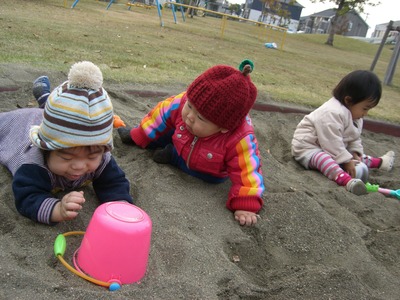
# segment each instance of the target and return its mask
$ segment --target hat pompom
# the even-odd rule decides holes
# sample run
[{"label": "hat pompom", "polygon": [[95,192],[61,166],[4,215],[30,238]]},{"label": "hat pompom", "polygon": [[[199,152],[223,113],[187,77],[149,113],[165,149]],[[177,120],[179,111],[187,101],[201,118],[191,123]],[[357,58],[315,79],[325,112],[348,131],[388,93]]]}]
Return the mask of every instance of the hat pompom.
[{"label": "hat pompom", "polygon": [[87,61],[83,61],[74,64],[70,69],[68,76],[68,80],[70,85],[76,88],[83,88],[87,89],[98,90],[102,87],[103,81],[103,76],[101,71],[96,65],[91,62]]},{"label": "hat pompom", "polygon": [[250,60],[248,59],[244,59],[239,66],[239,70],[243,73],[242,74],[246,76],[253,71],[254,67],[254,63]]},{"label": "hat pompom", "polygon": [[55,88],[49,96],[44,107],[43,120],[39,126],[33,127],[30,133],[30,137],[33,144],[42,149],[47,150],[54,150],[85,146],[101,145],[105,146],[109,149],[113,149],[113,106],[106,90],[102,88],[103,78],[102,73],[98,67],[89,61],[82,61],[72,65],[68,75],[68,80]]}]

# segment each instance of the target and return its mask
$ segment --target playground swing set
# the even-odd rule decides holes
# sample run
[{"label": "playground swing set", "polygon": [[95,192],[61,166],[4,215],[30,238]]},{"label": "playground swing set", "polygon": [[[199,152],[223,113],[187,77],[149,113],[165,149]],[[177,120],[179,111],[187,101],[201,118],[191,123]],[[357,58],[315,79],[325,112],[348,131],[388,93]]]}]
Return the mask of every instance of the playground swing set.
[{"label": "playground swing set", "polygon": [[[181,13],[183,23],[189,13],[192,18],[194,11],[197,16],[204,16],[206,13],[220,16],[222,20],[221,27],[221,38],[223,38],[228,19],[236,19],[240,21],[245,21],[253,24],[258,32],[258,38],[263,40],[263,36],[268,36],[267,32],[270,32],[270,36],[277,41],[280,41],[279,45],[279,49],[283,50],[283,47],[287,32],[287,28],[285,28],[247,19],[226,14],[207,9],[203,6],[199,6],[199,1],[195,2],[197,6],[187,5],[182,3],[178,0],[175,3],[169,0],[164,4],[169,6],[171,9],[175,25],[177,23],[176,6]],[[138,0],[129,0],[126,4],[130,11],[132,6],[138,6],[148,8],[154,7],[154,5],[148,5],[143,3],[139,3]],[[160,5],[159,0],[153,0],[157,9],[161,27],[164,27],[164,23],[161,10],[162,8]],[[78,4],[79,0],[75,0],[70,8],[74,8]],[[106,8],[107,11],[115,0],[110,0]],[[67,7],[67,0],[64,0],[64,7]],[[184,8],[186,8],[186,17],[185,15]],[[271,44],[277,44],[273,43],[267,43],[264,45]]]},{"label": "playground swing set", "polygon": [[[176,0],[176,2],[175,3],[171,1],[167,1],[166,4],[171,5],[174,21],[177,24],[175,4],[177,4],[176,6],[182,5],[180,8],[181,14],[182,12],[182,18],[184,22],[185,20],[185,15],[183,11],[182,6],[185,6],[191,9],[192,13],[195,9],[196,11],[196,15],[199,16],[204,16],[205,14],[205,9],[200,7],[196,6],[183,5],[178,1],[180,0]],[[131,9],[132,6],[136,6],[143,7],[149,9],[155,6],[148,4],[144,3],[140,3],[136,0],[130,0],[125,4],[128,6],[128,10],[132,10]],[[158,13],[160,20],[161,26],[164,26],[164,23],[162,19],[161,7],[158,0],[154,0],[155,4],[156,8],[157,6]],[[114,2],[114,0],[110,0],[106,8],[107,11]],[[74,7],[78,4],[79,0],[74,0],[73,5],[72,3],[71,8],[76,8]],[[67,0],[64,0],[64,7],[67,7]]]}]

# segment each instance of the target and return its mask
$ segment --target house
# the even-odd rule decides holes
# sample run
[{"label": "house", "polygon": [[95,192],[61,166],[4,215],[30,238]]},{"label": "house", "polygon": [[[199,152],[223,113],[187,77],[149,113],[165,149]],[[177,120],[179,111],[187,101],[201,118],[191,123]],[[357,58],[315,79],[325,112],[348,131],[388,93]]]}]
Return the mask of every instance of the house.
[{"label": "house", "polygon": [[[246,0],[244,6],[243,13],[242,17],[255,21],[264,22],[264,23],[287,28],[289,32],[297,32],[297,30],[299,23],[301,12],[304,7],[295,1],[289,0],[285,0],[275,1],[274,5],[269,6],[265,1],[264,3],[259,0]],[[262,14],[263,10],[263,6],[265,6],[264,15]]]},{"label": "house", "polygon": [[[336,9],[332,8],[301,18],[298,30],[304,31],[305,33],[328,34],[331,24],[331,20],[335,15]],[[335,34],[341,34],[345,36],[351,36],[366,37],[369,26],[355,10],[351,10],[344,15],[339,17],[338,22],[338,30],[340,31]]]},{"label": "house", "polygon": [[[375,25],[375,29],[371,36],[371,38],[376,38],[381,39],[383,38],[389,24],[389,22],[386,23]],[[394,21],[392,25],[393,29],[394,30],[389,31],[388,38],[389,39],[397,39],[395,38],[399,36],[400,23],[400,19],[399,21]]]}]

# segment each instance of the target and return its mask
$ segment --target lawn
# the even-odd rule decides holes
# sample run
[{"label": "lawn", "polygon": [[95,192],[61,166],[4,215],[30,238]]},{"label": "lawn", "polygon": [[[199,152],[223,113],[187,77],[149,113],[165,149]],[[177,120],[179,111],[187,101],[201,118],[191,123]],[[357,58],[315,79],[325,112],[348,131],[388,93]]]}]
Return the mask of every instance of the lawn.
[{"label": "lawn", "polygon": [[[282,37],[261,31],[255,25],[231,20],[227,22],[223,37],[221,37],[221,19],[210,16],[189,18],[184,22],[178,12],[176,25],[171,10],[167,8],[162,9],[164,27],[160,23],[156,8],[132,7],[130,11],[123,1],[119,1],[106,10],[109,1],[81,0],[74,9],[69,8],[74,1],[50,0],[2,0],[0,11],[0,22],[2,33],[0,37],[0,63],[28,64],[36,68],[67,71],[73,62],[89,59],[101,67],[106,81],[151,85],[156,89],[168,86],[185,86],[208,67],[218,64],[237,66],[246,58],[253,60],[255,67],[252,78],[259,90],[258,102],[269,101],[312,108],[320,105],[331,96],[331,90],[344,75],[356,69],[369,69],[379,46],[336,35],[333,47],[325,45],[326,35],[291,34],[285,36],[282,50],[265,48],[264,42],[276,42],[282,46]],[[383,96],[379,106],[370,111],[370,117],[400,124],[400,74],[397,68],[391,85],[383,87]],[[383,81],[392,53],[393,46],[385,46],[374,70]]]}]

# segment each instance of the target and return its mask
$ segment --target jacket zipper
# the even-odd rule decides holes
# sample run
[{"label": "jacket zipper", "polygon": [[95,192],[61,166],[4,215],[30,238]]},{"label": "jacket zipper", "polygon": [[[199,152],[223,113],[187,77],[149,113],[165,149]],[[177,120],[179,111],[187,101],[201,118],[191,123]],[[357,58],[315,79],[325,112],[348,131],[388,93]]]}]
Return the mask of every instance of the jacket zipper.
[{"label": "jacket zipper", "polygon": [[191,150],[190,150],[186,164],[189,169],[190,169],[189,164],[191,156],[192,153],[195,145],[198,139],[198,138],[199,137],[195,136],[190,146]]}]

